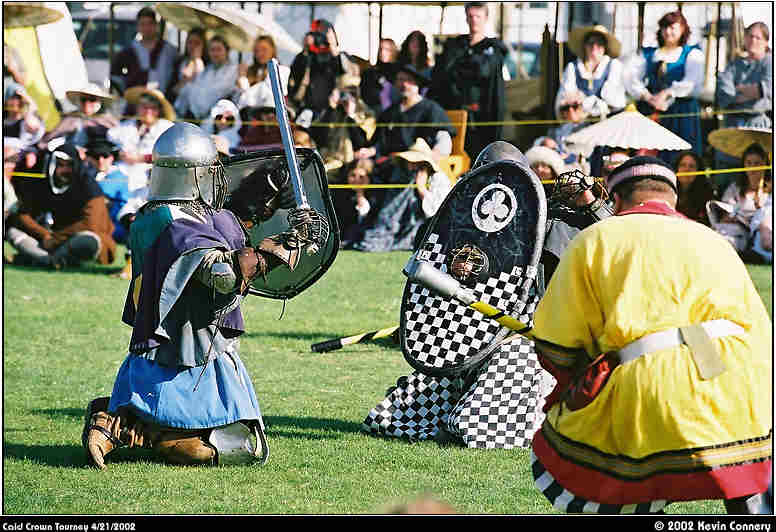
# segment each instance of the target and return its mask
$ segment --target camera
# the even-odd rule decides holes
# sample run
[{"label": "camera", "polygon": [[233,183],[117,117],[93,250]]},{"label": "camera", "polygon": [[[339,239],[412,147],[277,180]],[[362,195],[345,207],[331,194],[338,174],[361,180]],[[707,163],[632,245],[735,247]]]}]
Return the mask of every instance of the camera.
[{"label": "camera", "polygon": [[310,50],[314,55],[330,53],[331,49],[329,44],[327,34],[317,31],[312,31],[307,34],[312,37],[312,43],[310,46]]}]

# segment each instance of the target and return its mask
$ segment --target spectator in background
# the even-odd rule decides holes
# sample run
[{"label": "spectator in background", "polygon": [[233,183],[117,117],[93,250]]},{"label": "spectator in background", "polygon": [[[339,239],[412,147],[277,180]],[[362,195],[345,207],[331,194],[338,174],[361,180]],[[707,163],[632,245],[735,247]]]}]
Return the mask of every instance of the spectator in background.
[{"label": "spectator in background", "polygon": [[137,108],[137,118],[123,121],[117,126],[108,131],[107,137],[120,146],[119,167],[123,172],[129,176],[129,187],[131,191],[145,187],[148,183],[153,147],[159,136],[171,126],[176,118],[173,107],[159,90],[142,87],[131,87],[125,94],[126,101]]},{"label": "spectator in background", "polygon": [[[95,171],[83,162],[76,147],[71,144],[63,144],[51,152],[40,150],[34,166],[28,169],[23,158],[17,167],[19,171],[45,174],[45,179],[17,176],[13,177],[13,185],[19,200],[18,210],[9,217],[6,237],[18,252],[15,263],[48,267],[59,269],[66,266],[76,266],[82,262],[95,259],[102,264],[111,264],[115,257],[116,244],[111,235],[114,229],[106,205],[105,198],[94,178]],[[53,223],[50,228],[38,223],[41,216],[48,212],[52,213]]]},{"label": "spectator in background", "polygon": [[[740,173],[736,181],[730,184],[722,194],[721,201],[710,201],[707,205],[708,217],[713,229],[726,238],[745,259],[750,257],[752,243],[752,222],[758,212],[769,208],[772,203],[772,179],[770,171],[764,170],[755,170]],[[743,153],[740,163],[741,167],[755,167],[768,165],[769,159],[768,154],[758,143],[749,146]]]},{"label": "spectator in background", "polygon": [[556,98],[556,116],[567,94],[583,93],[582,108],[587,115],[603,118],[612,113],[622,110],[626,104],[626,97],[623,82],[623,65],[617,58],[620,54],[621,44],[604,26],[597,25],[585,27],[575,28],[570,33],[568,46],[578,58],[566,66]]},{"label": "spectator in background", "polygon": [[530,166],[544,186],[548,196],[557,177],[565,171],[566,165],[558,152],[552,149],[542,146],[534,146],[524,154]]},{"label": "spectator in background", "polygon": [[[327,171],[338,171],[341,166],[352,161],[356,152],[367,145],[367,132],[362,126],[365,117],[358,114],[359,108],[359,79],[348,75],[342,75],[338,81],[338,86],[333,89],[329,101],[329,106],[321,114],[318,121],[321,126],[326,123],[333,124],[329,127],[317,127],[312,133],[317,146],[324,161]],[[367,105],[361,102],[361,108]]]},{"label": "spectator in background", "polygon": [[399,54],[397,61],[400,64],[412,64],[422,73],[431,79],[433,68],[431,62],[428,43],[425,34],[418,30],[411,32],[403,42]]},{"label": "spectator in background", "polygon": [[241,110],[241,114],[243,121],[243,125],[238,131],[240,138],[240,142],[235,150],[241,152],[251,151],[272,145],[282,145],[282,138],[276,117],[274,103],[265,102],[267,103],[260,107],[246,107]]},{"label": "spectator in background", "polygon": [[635,155],[635,150],[619,147],[614,147],[604,146],[602,149],[601,163],[598,168],[598,172],[590,174],[597,177],[601,177],[605,179],[619,166]]},{"label": "spectator in background", "polygon": [[117,243],[127,243],[131,215],[136,211],[127,212],[126,208],[133,196],[129,189],[129,177],[113,164],[118,156],[119,146],[105,138],[91,140],[86,146],[86,162],[92,166],[97,171],[94,177],[107,201],[109,216],[114,225],[113,238]]},{"label": "spectator in background", "polygon": [[90,83],[82,89],[67,91],[66,96],[79,110],[64,116],[57,126],[45,134],[38,145],[41,149],[50,141],[57,138],[63,137],[65,142],[71,143],[83,150],[90,139],[104,137],[109,129],[117,126],[120,121],[110,112],[109,107],[114,100],[112,96],[108,94],[98,86]]},{"label": "spectator in background", "polygon": [[[370,211],[373,215],[372,205],[375,201],[373,190],[364,188],[352,188],[348,189],[332,189],[332,199],[340,228],[341,234],[341,247],[345,248],[350,247],[353,242],[361,240]],[[367,185],[371,184],[370,175],[374,166],[370,159],[358,159],[350,162],[341,167],[340,173],[342,177],[338,180],[352,186]]]},{"label": "spectator in background", "polygon": [[228,98],[236,91],[235,87],[238,75],[238,65],[231,63],[229,56],[230,49],[225,39],[219,35],[215,35],[208,41],[207,46],[209,62],[203,71],[192,81],[183,87],[175,100],[174,105],[177,114],[184,118],[193,118],[201,121],[208,116],[212,107],[221,99]]},{"label": "spectator in background", "polygon": [[122,93],[130,87],[147,85],[166,93],[172,84],[174,76],[174,67],[178,53],[175,47],[163,39],[159,32],[159,25],[156,12],[151,7],[144,7],[137,13],[137,29],[140,39],[129,42],[122,51],[118,53],[111,64],[111,76],[120,81],[122,86],[118,88]]},{"label": "spectator in background", "polygon": [[[716,96],[719,107],[728,111],[742,111],[724,113],[724,127],[741,127],[772,128],[772,112],[773,72],[772,53],[768,45],[770,35],[768,27],[764,22],[755,22],[746,28],[745,37],[746,56],[737,58],[717,77]],[[715,168],[734,168],[740,161],[715,149]],[[724,190],[733,178],[733,174],[718,174],[715,178],[720,189]]]},{"label": "spectator in background", "polygon": [[428,96],[441,104],[444,109],[466,109],[468,113],[468,122],[465,143],[465,150],[473,160],[484,147],[491,142],[501,138],[502,125],[477,125],[481,122],[502,122],[505,116],[505,89],[503,73],[504,58],[507,54],[507,47],[499,39],[487,37],[485,33],[488,19],[488,8],[486,2],[466,2],[465,9],[467,22],[470,31],[468,35],[463,35],[447,40],[441,55],[433,70],[433,83],[429,91]]},{"label": "spectator in background", "polygon": [[[693,151],[702,155],[702,143],[698,97],[703,86],[705,62],[704,56],[698,45],[687,45],[691,31],[685,18],[679,10],[665,15],[658,21],[659,29],[656,36],[660,47],[644,47],[640,53],[634,56],[625,70],[625,82],[628,93],[637,101],[637,108],[643,114],[657,120],[660,124],[690,143]],[[664,151],[660,153],[660,158],[669,163],[676,157],[675,152]],[[662,115],[682,115],[666,117]]]},{"label": "spectator in background", "polygon": [[223,99],[217,102],[210,111],[208,119],[203,122],[201,127],[207,133],[213,136],[218,136],[224,139],[228,148],[227,153],[238,146],[240,142],[240,138],[239,131],[242,126],[242,121],[237,107],[231,100]]},{"label": "spectator in background", "polygon": [[579,155],[571,150],[566,144],[565,139],[573,133],[591,124],[587,123],[588,113],[584,107],[584,102],[586,98],[583,92],[579,91],[570,91],[568,92],[559,93],[559,97],[556,101],[556,116],[564,122],[555,127],[550,129],[547,136],[551,138],[557,144],[559,153],[563,155],[564,161],[570,164],[577,162],[581,162]]},{"label": "spectator in background", "polygon": [[366,103],[373,111],[377,115],[389,107],[398,100],[398,95],[394,85],[394,81],[397,70],[398,49],[393,39],[384,38],[380,40],[378,55],[376,64],[363,72],[360,87],[361,96]]},{"label": "spectator in background", "polygon": [[[379,115],[377,119],[378,123],[407,124],[406,126],[382,127],[378,128],[369,146],[357,151],[356,158],[380,157],[408,150],[415,142],[417,138],[422,138],[432,149],[437,158],[449,155],[452,149],[452,137],[456,132],[445,112],[438,103],[428,98],[424,98],[420,93],[422,87],[428,86],[430,80],[410,64],[400,65],[396,78],[396,86],[401,96],[401,100]],[[425,127],[424,123],[431,124]]]},{"label": "spectator in background", "polygon": [[332,91],[336,86],[337,78],[341,75],[347,73],[359,75],[358,67],[350,59],[347,54],[340,50],[337,36],[333,26],[330,22],[324,19],[316,19],[311,24],[310,31],[305,38],[305,48],[295,58],[290,68],[290,74],[288,82],[288,101],[297,113],[307,109],[312,110],[316,119],[319,115],[328,105],[328,100]]},{"label": "spectator in background", "polygon": [[3,137],[3,152],[4,156],[3,171],[4,176],[3,183],[3,225],[4,231],[6,226],[5,222],[9,215],[16,211],[18,207],[18,200],[11,182],[15,168],[19,160],[19,155],[25,147],[18,138]]},{"label": "spectator in background", "polygon": [[198,27],[190,30],[187,35],[184,53],[177,58],[174,68],[174,82],[168,92],[167,96],[171,101],[175,101],[183,87],[194,80],[205,68],[209,61],[207,54],[206,43],[206,35],[203,28]]},{"label": "spectator in background", "polygon": [[706,207],[707,203],[715,199],[715,191],[709,179],[704,175],[683,175],[687,173],[691,173],[706,170],[702,158],[692,151],[683,151],[677,157],[674,169],[678,179],[677,203],[676,210],[690,219],[708,226],[709,222]]},{"label": "spectator in background", "polygon": [[21,85],[13,82],[4,87],[3,110],[3,136],[18,139],[25,147],[34,145],[43,137],[45,130],[43,122],[36,112],[37,106]]},{"label": "spectator in background", "polygon": [[[262,35],[255,40],[253,50],[253,61],[251,65],[243,64],[239,65],[239,73],[237,81],[237,86],[240,92],[238,103],[239,108],[250,106],[260,106],[260,102],[266,99],[268,95],[272,95],[267,65],[272,58],[277,59],[276,45],[273,38],[268,35]],[[278,64],[278,71],[284,96],[288,91],[288,80],[290,73],[289,67]]]},{"label": "spectator in background", "polygon": [[432,217],[451,187],[449,178],[442,172],[435,159],[434,152],[423,139],[419,138],[409,149],[395,155],[395,165],[403,169],[404,175],[409,175],[414,186],[396,190],[383,198],[373,218],[365,229],[362,238],[351,245],[352,249],[368,252],[381,252],[401,250],[412,250],[418,232],[428,218]]}]

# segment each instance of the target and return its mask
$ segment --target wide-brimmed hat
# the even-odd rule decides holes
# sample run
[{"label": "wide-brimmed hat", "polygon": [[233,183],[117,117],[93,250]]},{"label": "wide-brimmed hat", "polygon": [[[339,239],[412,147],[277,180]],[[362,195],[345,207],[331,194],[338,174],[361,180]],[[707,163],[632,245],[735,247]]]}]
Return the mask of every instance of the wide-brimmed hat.
[{"label": "wide-brimmed hat", "polygon": [[87,154],[91,153],[96,154],[112,154],[116,155],[120,150],[120,146],[105,137],[99,137],[90,140],[85,146]]},{"label": "wide-brimmed hat", "polygon": [[148,96],[158,101],[161,106],[161,117],[173,122],[176,118],[176,113],[171,103],[167,100],[162,92],[157,89],[152,89],[145,86],[135,86],[126,90],[124,97],[128,103],[135,105],[137,104],[142,96]]},{"label": "wide-brimmed hat", "polygon": [[560,154],[556,151],[550,148],[543,146],[534,146],[525,153],[525,156],[531,166],[538,162],[546,164],[552,168],[556,176],[559,175],[565,171],[565,164]]},{"label": "wide-brimmed hat", "polygon": [[435,173],[437,172],[441,172],[441,168],[433,157],[433,151],[424,139],[420,138],[417,138],[414,144],[406,151],[395,153],[394,155],[407,161],[415,163],[420,162],[425,162],[431,165]]},{"label": "wide-brimmed hat", "polygon": [[723,128],[711,132],[708,137],[708,142],[716,149],[726,154],[740,159],[749,146],[756,143],[763,147],[768,154],[772,157],[773,145],[773,136],[772,129],[757,128],[749,127],[741,127],[737,128]]},{"label": "wide-brimmed hat", "polygon": [[81,98],[85,96],[98,98],[103,106],[109,104],[114,100],[114,97],[109,94],[96,84],[90,83],[83,88],[76,90],[70,90],[66,91],[66,98],[72,103],[79,106],[81,102]]},{"label": "wide-brimmed hat", "polygon": [[407,63],[408,64],[403,64],[398,67],[398,72],[405,72],[411,74],[416,80],[419,86],[422,87],[428,86],[431,82],[431,79],[425,74],[417,69],[414,65]]},{"label": "wide-brimmed hat", "polygon": [[570,33],[568,39],[568,48],[579,58],[584,60],[584,44],[586,36],[591,33],[598,33],[606,40],[606,53],[609,57],[614,58],[618,57],[621,52],[621,44],[617,38],[605,27],[601,25],[592,25],[594,26],[575,27]]}]

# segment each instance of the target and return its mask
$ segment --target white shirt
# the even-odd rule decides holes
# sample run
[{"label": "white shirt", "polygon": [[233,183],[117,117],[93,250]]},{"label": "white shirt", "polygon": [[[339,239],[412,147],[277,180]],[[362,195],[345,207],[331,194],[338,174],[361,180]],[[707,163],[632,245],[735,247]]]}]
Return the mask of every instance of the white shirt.
[{"label": "white shirt", "polygon": [[[174,124],[169,120],[160,118],[149,129],[138,125],[137,120],[129,120],[123,121],[117,126],[108,130],[107,135],[109,139],[119,145],[122,150],[147,155],[152,153],[154,144],[161,134]],[[149,172],[152,165],[147,163],[128,164],[122,161],[115,165],[129,177],[129,190],[134,191],[147,185],[149,177]]]},{"label": "white shirt", "polygon": [[228,96],[235,88],[238,75],[238,64],[228,63],[218,66],[211,62],[197,77],[182,88],[174,104],[177,113],[181,116],[186,116],[189,110],[197,119],[205,119],[209,114],[211,109],[219,100]]},{"label": "white shirt", "polygon": [[577,77],[576,68],[578,68],[581,77],[586,80],[598,80],[602,78],[607,68],[611,64],[608,75],[601,90],[600,97],[594,96],[586,97],[582,107],[590,114],[594,116],[607,115],[609,111],[623,109],[627,103],[623,78],[623,65],[620,60],[604,55],[596,68],[590,73],[583,61],[579,59],[567,65],[564,72],[562,81],[556,96],[555,105],[556,116],[559,116],[560,103],[565,96],[581,91],[577,84]]}]

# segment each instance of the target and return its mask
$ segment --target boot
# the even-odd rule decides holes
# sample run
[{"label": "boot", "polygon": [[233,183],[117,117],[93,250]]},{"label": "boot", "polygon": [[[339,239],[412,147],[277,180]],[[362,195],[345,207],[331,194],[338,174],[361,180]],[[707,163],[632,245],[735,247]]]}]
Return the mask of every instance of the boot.
[{"label": "boot", "polygon": [[188,465],[198,464],[213,465],[216,461],[216,450],[204,441],[202,436],[206,431],[171,430],[153,425],[147,425],[132,415],[126,416],[111,415],[107,411],[109,396],[92,400],[87,408],[86,418],[82,436],[82,442],[86,450],[88,464],[103,470],[106,469],[105,457],[116,448],[124,446],[148,448],[159,454],[165,461],[176,464]]}]

